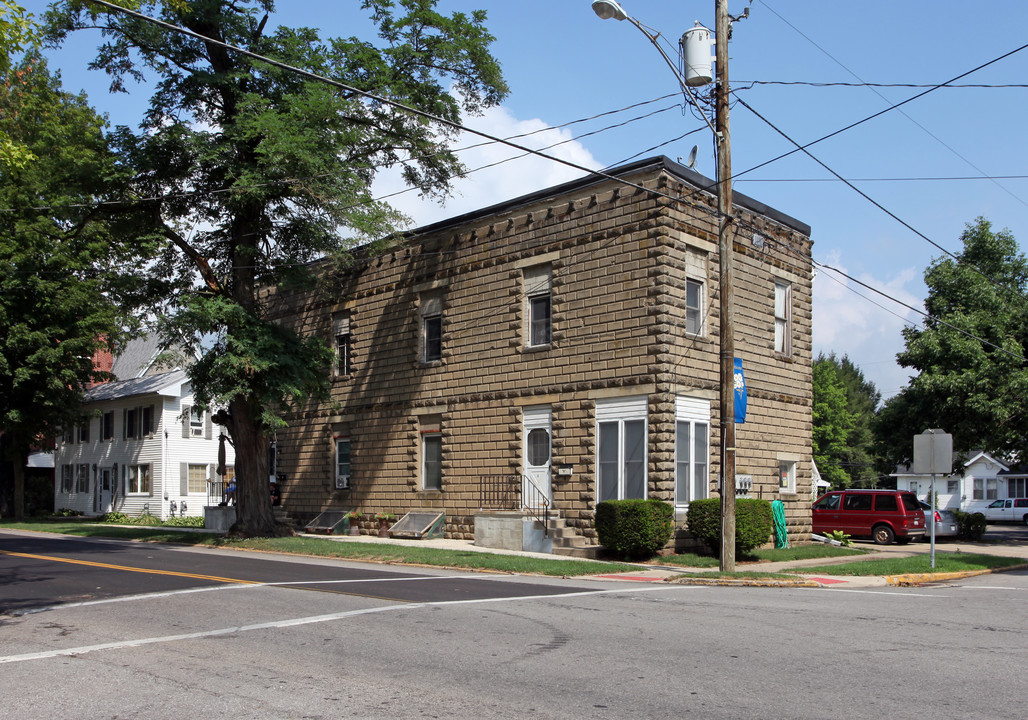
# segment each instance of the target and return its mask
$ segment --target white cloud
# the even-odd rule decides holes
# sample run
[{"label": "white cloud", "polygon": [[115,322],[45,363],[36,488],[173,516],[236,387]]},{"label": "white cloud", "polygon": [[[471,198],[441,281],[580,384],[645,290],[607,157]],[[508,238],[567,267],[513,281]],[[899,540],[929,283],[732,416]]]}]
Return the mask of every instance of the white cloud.
[{"label": "white cloud", "polygon": [[[830,270],[819,269],[813,284],[813,354],[834,352],[838,356],[847,355],[877,387],[884,397],[890,397],[906,384],[912,372],[894,362],[896,354],[904,349],[901,329],[910,322],[919,323],[920,315]],[[922,308],[922,299],[909,287],[920,279],[919,272],[912,268],[897,270],[890,278],[882,279],[866,274],[856,277],[859,281],[915,308]],[[846,269],[841,263],[841,254],[836,251],[824,263],[846,273]]]},{"label": "white cloud", "polygon": [[[494,142],[489,142],[474,134],[462,133],[453,147],[471,147],[460,154],[461,160],[470,172],[466,177],[453,182],[453,196],[442,205],[422,199],[414,190],[389,199],[392,205],[412,218],[415,226],[421,226],[483,208],[580,177],[586,173],[572,167]],[[597,169],[601,166],[569,130],[552,128],[540,119],[518,120],[505,107],[487,109],[482,116],[464,119],[464,125],[500,138],[536,133],[527,137],[514,138],[512,142],[573,163],[579,166]],[[404,189],[397,170],[381,172],[374,185],[374,195],[381,197]]]}]

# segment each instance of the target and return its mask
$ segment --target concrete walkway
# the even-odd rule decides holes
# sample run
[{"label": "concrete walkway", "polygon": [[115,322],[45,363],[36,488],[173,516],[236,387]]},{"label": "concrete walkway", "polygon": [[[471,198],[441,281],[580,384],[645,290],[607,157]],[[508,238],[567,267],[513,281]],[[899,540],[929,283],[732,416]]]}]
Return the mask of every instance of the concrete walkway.
[{"label": "concrete walkway", "polygon": [[[952,579],[980,573],[939,573],[914,576],[897,576],[797,575],[791,580],[718,579],[689,578],[672,580],[680,583],[732,585],[808,587],[862,588],[925,583]],[[841,564],[849,562],[912,556],[930,553],[930,543],[922,542],[900,545],[879,546],[869,542],[855,541],[854,548],[874,551],[868,554],[835,558],[802,560],[779,562],[737,563],[736,570],[740,572],[778,573],[788,574],[801,568]],[[578,558],[540,553],[495,549],[476,546],[472,541],[438,538],[421,540],[382,538],[375,536],[309,535],[338,542],[375,543],[424,547],[474,552],[575,561],[589,561]],[[683,574],[717,573],[717,568],[695,568],[644,563],[633,565],[638,570],[583,576],[590,579],[647,582],[665,582]],[[959,552],[1021,558],[1026,564],[1017,567],[1028,567],[1028,541],[1012,540],[1004,543],[986,542],[940,541],[936,545],[936,554]]]}]

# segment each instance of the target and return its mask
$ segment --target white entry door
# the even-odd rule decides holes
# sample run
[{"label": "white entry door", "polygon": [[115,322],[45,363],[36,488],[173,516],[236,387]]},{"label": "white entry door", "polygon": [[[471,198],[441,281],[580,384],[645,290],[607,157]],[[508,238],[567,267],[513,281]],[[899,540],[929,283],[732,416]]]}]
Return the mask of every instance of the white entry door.
[{"label": "white entry door", "polygon": [[100,512],[105,513],[112,512],[113,508],[112,506],[113,498],[112,470],[108,468],[100,470]]},{"label": "white entry door", "polygon": [[523,505],[527,507],[540,507],[546,504],[552,505],[551,464],[551,409],[547,407],[525,408],[523,415]]}]

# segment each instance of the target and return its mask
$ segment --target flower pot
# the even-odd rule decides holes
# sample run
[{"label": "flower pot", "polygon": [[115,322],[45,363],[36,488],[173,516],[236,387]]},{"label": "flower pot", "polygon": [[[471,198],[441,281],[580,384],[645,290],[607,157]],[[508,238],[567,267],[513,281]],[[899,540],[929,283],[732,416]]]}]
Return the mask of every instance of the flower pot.
[{"label": "flower pot", "polygon": [[360,532],[359,521],[354,519],[349,521],[349,536],[359,536]]},{"label": "flower pot", "polygon": [[379,521],[378,533],[378,537],[382,538],[386,538],[390,537],[389,524],[388,520],[383,519]]}]

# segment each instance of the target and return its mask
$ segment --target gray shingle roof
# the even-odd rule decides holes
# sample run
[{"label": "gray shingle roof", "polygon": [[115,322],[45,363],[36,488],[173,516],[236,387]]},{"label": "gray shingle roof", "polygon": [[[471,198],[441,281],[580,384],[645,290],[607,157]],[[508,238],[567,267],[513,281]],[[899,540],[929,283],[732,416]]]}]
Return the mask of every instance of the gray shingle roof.
[{"label": "gray shingle roof", "polygon": [[171,372],[138,378],[101,384],[90,389],[86,393],[86,402],[93,402],[127,398],[142,395],[158,393],[163,389],[181,382],[187,378],[184,370],[177,370]]}]

